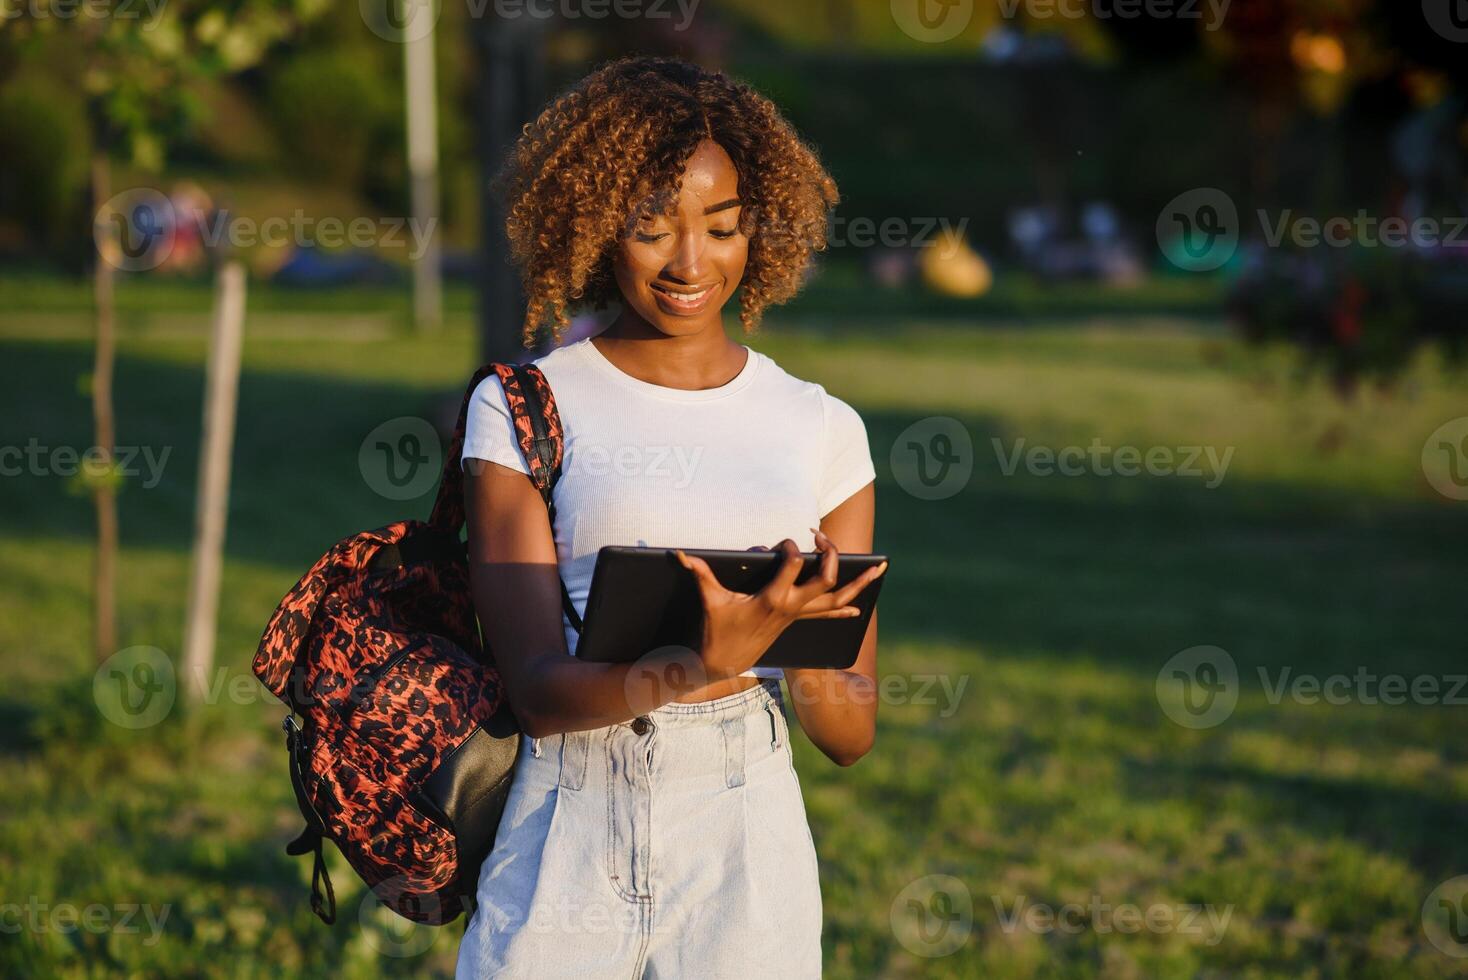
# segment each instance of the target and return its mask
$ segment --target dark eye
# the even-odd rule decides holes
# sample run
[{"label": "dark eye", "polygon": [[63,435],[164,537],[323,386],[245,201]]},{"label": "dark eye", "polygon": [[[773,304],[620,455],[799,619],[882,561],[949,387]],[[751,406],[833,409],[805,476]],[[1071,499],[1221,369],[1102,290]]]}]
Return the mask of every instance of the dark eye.
[{"label": "dark eye", "polygon": [[732,238],[738,232],[735,230],[724,230],[710,229],[709,234],[716,239],[725,240]]},{"label": "dark eye", "polygon": [[651,234],[639,231],[634,234],[638,241],[644,243],[654,243],[668,237],[666,233]]}]

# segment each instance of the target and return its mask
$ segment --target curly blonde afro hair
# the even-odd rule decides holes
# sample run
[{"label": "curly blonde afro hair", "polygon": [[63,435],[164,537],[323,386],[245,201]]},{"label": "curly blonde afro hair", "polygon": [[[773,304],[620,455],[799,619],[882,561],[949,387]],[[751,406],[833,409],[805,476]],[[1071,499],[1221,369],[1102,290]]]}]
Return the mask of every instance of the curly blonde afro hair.
[{"label": "curly blonde afro hair", "polygon": [[828,216],[839,198],[835,182],[771,101],[727,76],[673,59],[640,57],[606,63],[548,105],[533,122],[525,125],[495,185],[505,197],[507,237],[528,298],[523,334],[528,347],[548,328],[557,339],[569,324],[571,310],[581,306],[600,307],[618,296],[612,264],[621,241],[641,215],[668,212],[675,206],[685,164],[701,141],[711,138],[729,155],[737,172],[741,204],[740,231],[749,237],[749,255],[739,293],[740,319],[746,333],[757,328],[765,308],[794,297],[813,252],[825,249]]}]

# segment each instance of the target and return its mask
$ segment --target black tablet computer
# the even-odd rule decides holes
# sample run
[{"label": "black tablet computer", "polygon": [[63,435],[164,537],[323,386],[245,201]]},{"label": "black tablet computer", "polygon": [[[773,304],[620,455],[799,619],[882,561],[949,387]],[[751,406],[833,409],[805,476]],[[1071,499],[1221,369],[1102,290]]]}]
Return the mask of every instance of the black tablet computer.
[{"label": "black tablet computer", "polygon": [[[659,647],[677,645],[695,648],[702,634],[702,604],[695,578],[678,560],[672,549],[606,546],[598,554],[576,651],[578,658],[599,662],[630,662]],[[757,664],[763,667],[818,668],[849,668],[857,658],[886,573],[867,586],[853,601],[862,615],[845,619],[797,620],[780,635]],[[775,575],[784,556],[777,552],[684,549],[684,553],[704,558],[720,582],[733,591],[756,593]],[[838,564],[838,584],[848,583],[867,569],[888,559],[878,554],[841,554]],[[818,572],[820,553],[806,553],[797,581],[802,582]]]}]

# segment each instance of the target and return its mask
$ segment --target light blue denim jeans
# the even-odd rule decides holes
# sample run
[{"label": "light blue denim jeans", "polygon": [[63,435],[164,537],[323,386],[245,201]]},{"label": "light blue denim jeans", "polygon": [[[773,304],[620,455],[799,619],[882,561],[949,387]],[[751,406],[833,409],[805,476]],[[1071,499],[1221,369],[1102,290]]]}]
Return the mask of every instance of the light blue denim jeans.
[{"label": "light blue denim jeans", "polygon": [[515,777],[494,849],[481,868],[476,907],[458,952],[457,977],[463,980],[486,978],[656,978],[807,978],[820,977],[822,909],[816,855],[790,753],[789,731],[778,681],[768,678],[750,689],[701,704],[668,704],[633,722],[535,740],[524,737]]}]

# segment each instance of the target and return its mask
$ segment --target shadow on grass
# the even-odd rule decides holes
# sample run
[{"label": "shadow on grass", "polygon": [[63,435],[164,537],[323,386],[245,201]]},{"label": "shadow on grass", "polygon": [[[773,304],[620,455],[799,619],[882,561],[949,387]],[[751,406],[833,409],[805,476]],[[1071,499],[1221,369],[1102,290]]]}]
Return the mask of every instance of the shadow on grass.
[{"label": "shadow on grass", "polygon": [[[901,641],[974,646],[993,658],[1077,659],[1123,673],[1148,688],[1173,652],[1206,643],[1230,650],[1246,679],[1259,668],[1288,664],[1297,672],[1351,672],[1358,666],[1441,675],[1461,669],[1462,636],[1457,593],[1468,569],[1461,549],[1443,548],[1445,540],[1468,540],[1468,514],[1436,505],[1352,502],[1340,494],[1232,478],[1210,491],[1197,479],[1003,475],[990,442],[1015,438],[1000,418],[964,417],[977,451],[972,481],[947,501],[921,501],[902,491],[889,472],[888,451],[917,414],[864,412],[879,477],[878,547],[895,561],[882,606],[884,635]],[[241,381],[227,557],[282,568],[282,589],[329,545],[348,533],[406,516],[426,516],[432,495],[396,502],[373,492],[358,469],[357,452],[367,432],[390,418],[437,415],[442,399],[413,387],[247,370]],[[125,356],[118,363],[119,443],[170,451],[156,487],[130,486],[120,500],[124,547],[187,551],[192,528],[202,369]],[[1395,825],[1382,840],[1464,857],[1464,849],[1446,838],[1463,808],[1411,790],[1192,767],[1138,775],[1134,792],[1144,795],[1165,784],[1187,789],[1212,778],[1246,781],[1290,819],[1325,830],[1344,825],[1369,836],[1379,819]],[[10,379],[0,445],[87,446],[90,412],[76,380],[89,368],[89,350],[82,344],[0,343]],[[55,476],[21,475],[0,480],[0,534],[9,540],[90,539],[91,506]],[[1423,828],[1403,837],[1404,823]]]},{"label": "shadow on grass", "polygon": [[0,699],[0,755],[17,756],[34,752],[44,743],[36,727],[43,709],[33,700],[22,700],[3,695]]},{"label": "shadow on grass", "polygon": [[[409,387],[245,370],[241,378],[233,462],[227,545],[227,558],[303,569],[331,544],[347,534],[404,517],[426,517],[432,502],[432,490],[417,499],[396,501],[375,494],[358,469],[358,451],[365,437],[379,424],[407,415],[437,422],[444,399]],[[118,446],[146,448],[132,458],[139,474],[128,480],[119,498],[122,547],[187,551],[191,542],[203,382],[202,368],[122,355],[117,359],[116,380]],[[9,407],[0,421],[0,446],[84,449],[91,444],[90,406],[80,381],[90,369],[90,351],[81,344],[0,342],[0,353],[10,369]],[[17,539],[92,538],[93,521],[91,502],[66,476],[32,472],[28,460],[21,474],[0,479],[0,534]],[[162,462],[157,470],[149,470],[149,458]]]},{"label": "shadow on grass", "polygon": [[1468,825],[1468,801],[1455,797],[1449,786],[1436,793],[1430,789],[1383,785],[1366,779],[1272,772],[1245,765],[1196,761],[1186,764],[1176,760],[1141,760],[1132,758],[1124,763],[1125,798],[1141,803],[1188,797],[1205,807],[1212,801],[1221,807],[1241,789],[1247,793],[1250,821],[1261,828],[1290,823],[1305,829],[1319,841],[1338,836],[1355,840],[1374,850],[1398,855],[1435,881],[1468,868],[1468,840],[1454,830]]},{"label": "shadow on grass", "polygon": [[[1390,664],[1400,672],[1444,670],[1461,650],[1454,588],[1468,570],[1462,550],[1443,548],[1444,540],[1468,540],[1468,512],[1443,506],[1360,502],[1338,494],[1229,478],[1210,491],[1200,479],[1004,475],[997,455],[1019,435],[994,418],[964,418],[976,446],[973,477],[961,493],[943,501],[921,501],[901,490],[890,474],[889,449],[916,414],[864,412],[879,477],[878,545],[895,559],[882,610],[885,628],[902,639],[977,644],[991,655],[1047,654],[1083,658],[1150,675],[1175,651],[1203,643],[1223,646],[1245,670],[1287,662],[1298,671]],[[356,458],[364,437],[382,422],[406,415],[436,419],[452,393],[307,375],[246,371],[241,382],[227,546],[228,557],[299,572],[340,536],[403,517],[427,515],[433,492],[411,500],[389,500],[369,487]],[[117,368],[119,444],[148,447],[164,464],[154,487],[145,474],[130,480],[120,499],[123,546],[187,552],[192,531],[202,373],[197,367],[123,356]],[[91,415],[76,380],[90,367],[85,344],[0,342],[11,383],[0,446],[87,446]],[[14,540],[92,537],[92,506],[60,476],[24,474],[0,479],[0,534]]]}]

